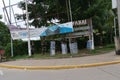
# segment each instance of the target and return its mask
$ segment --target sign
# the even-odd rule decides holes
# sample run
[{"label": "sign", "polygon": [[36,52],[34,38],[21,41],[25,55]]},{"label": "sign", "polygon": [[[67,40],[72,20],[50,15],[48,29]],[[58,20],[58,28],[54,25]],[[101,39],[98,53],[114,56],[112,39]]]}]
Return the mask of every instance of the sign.
[{"label": "sign", "polygon": [[39,36],[46,36],[58,34],[66,33],[73,32],[73,27],[72,22],[66,22],[68,23],[58,24],[51,26],[50,26]]},{"label": "sign", "polygon": [[88,26],[84,26],[80,27],[76,27],[75,26],[74,31],[86,30],[89,30],[91,28]]},{"label": "sign", "polygon": [[[13,40],[21,39],[25,39],[28,38],[28,30],[24,30],[23,30],[12,25],[10,27],[9,25],[10,32]],[[43,28],[37,28],[31,29],[29,30],[30,32],[30,38],[33,38],[38,37],[36,38],[40,37],[41,33],[47,29],[46,27],[41,27]]]},{"label": "sign", "polygon": [[84,20],[73,21],[73,26],[84,25],[88,24],[87,23],[87,20],[86,19]]},{"label": "sign", "polygon": [[90,32],[88,31],[85,31],[81,32],[77,32],[71,33],[71,36],[80,36],[84,35],[85,36],[89,36]]}]

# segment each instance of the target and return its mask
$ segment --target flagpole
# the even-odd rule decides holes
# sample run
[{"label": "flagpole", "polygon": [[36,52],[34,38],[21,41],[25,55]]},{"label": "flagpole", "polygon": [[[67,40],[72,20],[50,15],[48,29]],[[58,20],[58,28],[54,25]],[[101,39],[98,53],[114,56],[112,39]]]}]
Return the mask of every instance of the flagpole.
[{"label": "flagpole", "polygon": [[28,21],[29,20],[28,16],[29,18],[28,13],[28,7],[27,0],[25,0],[25,4],[26,12],[26,21],[28,34],[28,55],[31,56],[32,54],[31,55],[31,51],[30,38],[30,33]]}]

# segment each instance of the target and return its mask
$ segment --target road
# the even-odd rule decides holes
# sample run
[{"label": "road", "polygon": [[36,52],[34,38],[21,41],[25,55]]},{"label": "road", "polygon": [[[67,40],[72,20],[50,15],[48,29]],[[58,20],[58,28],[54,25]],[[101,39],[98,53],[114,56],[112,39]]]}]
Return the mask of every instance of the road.
[{"label": "road", "polygon": [[116,64],[114,65],[110,65],[97,67],[83,68],[70,69],[54,70],[26,70],[10,69],[0,68],[0,80],[119,80],[120,78],[120,64]]}]

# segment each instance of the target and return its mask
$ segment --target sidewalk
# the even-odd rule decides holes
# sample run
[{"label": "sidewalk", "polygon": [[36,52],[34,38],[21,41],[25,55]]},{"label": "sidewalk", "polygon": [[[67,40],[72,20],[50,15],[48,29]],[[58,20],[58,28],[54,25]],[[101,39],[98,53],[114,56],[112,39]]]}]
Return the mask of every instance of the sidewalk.
[{"label": "sidewalk", "polygon": [[89,67],[95,66],[99,66],[103,65],[112,64],[120,63],[120,56],[115,54],[115,52],[113,51],[108,53],[98,55],[88,56],[81,57],[71,58],[55,59],[43,59],[33,60],[35,59],[23,60],[23,59],[21,60],[11,61],[0,63],[0,67],[13,68],[15,68],[20,69],[18,68],[25,69],[23,68],[30,69],[28,68],[37,69],[41,69],[45,68],[48,69],[52,69],[60,67],[59,69],[66,68],[80,68],[81,66],[84,67],[86,65],[90,65],[88,66],[87,67],[91,66]]}]

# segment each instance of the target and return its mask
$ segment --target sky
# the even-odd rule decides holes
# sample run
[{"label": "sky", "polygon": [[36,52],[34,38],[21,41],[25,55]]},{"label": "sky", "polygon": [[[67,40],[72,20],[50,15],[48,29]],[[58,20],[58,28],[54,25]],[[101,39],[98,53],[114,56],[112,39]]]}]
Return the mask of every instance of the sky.
[{"label": "sky", "polygon": [[[5,17],[3,12],[3,8],[4,8],[2,0],[0,0],[0,15],[4,16],[3,17],[1,21],[6,22]],[[24,12],[16,6],[18,5],[12,7],[15,14],[19,14],[17,13],[21,14]],[[25,23],[26,22],[21,22],[19,23],[18,21],[17,25],[18,25],[22,28],[26,28]],[[11,1],[11,5],[18,3],[21,1],[24,1],[22,0],[10,0]],[[12,11],[11,12],[11,21],[12,23],[15,22],[14,17]],[[4,1],[6,6],[9,6],[9,0],[5,0]],[[41,38],[39,37],[34,37],[36,38],[31,38],[31,40],[39,40]],[[8,13],[9,15],[9,8],[7,8]],[[29,39],[24,39],[22,40],[27,41]],[[31,28],[34,28],[32,25]],[[14,23],[13,25],[15,25]]]},{"label": "sky", "polygon": [[[4,7],[3,4],[2,0],[0,0],[0,15],[2,15],[3,17],[1,21],[6,22],[7,17],[5,18],[6,13],[4,16],[3,10]],[[17,7],[19,6],[16,5],[12,7],[15,14],[22,14],[22,10]],[[10,0],[11,1],[11,5],[18,3],[21,1],[24,1],[22,0]],[[11,22],[15,24],[14,25],[16,24],[13,22],[15,22],[12,10],[11,11]],[[24,25],[25,22],[20,22],[18,23],[17,24],[17,25],[21,26],[25,26]],[[9,0],[5,0],[4,1],[6,6],[9,6]],[[7,8],[8,13],[9,15],[9,8]],[[7,22],[8,22],[8,21],[7,20]]]},{"label": "sky", "polygon": [[115,8],[117,8],[117,0],[112,0],[112,6],[113,10]]},{"label": "sky", "polygon": [[[0,15],[2,15],[3,17],[2,20],[0,20],[1,21],[5,22],[6,24],[8,23],[8,19],[7,19],[7,16],[5,12],[5,15],[4,15],[3,8],[4,8],[2,0],[0,0]],[[20,9],[18,7],[17,5],[11,7],[13,8],[14,14],[22,14],[24,12]],[[14,23],[14,25],[16,25],[15,22],[14,16],[12,10],[11,10],[11,23]],[[20,1],[24,1],[24,0],[10,0],[11,3],[11,5],[16,4],[16,3],[19,3]],[[24,25],[26,23],[23,21],[23,22],[19,22],[17,21],[17,25],[19,25],[20,27],[27,27]],[[4,0],[5,3],[5,6],[9,6],[9,0]],[[58,20],[51,20],[52,22],[60,22]],[[10,11],[9,10],[9,7],[6,8],[8,13],[8,15]],[[32,1],[32,0],[29,0],[29,1]],[[33,26],[31,26],[32,28]],[[7,21],[6,20],[7,20]],[[7,22],[7,23],[6,23]]]}]

